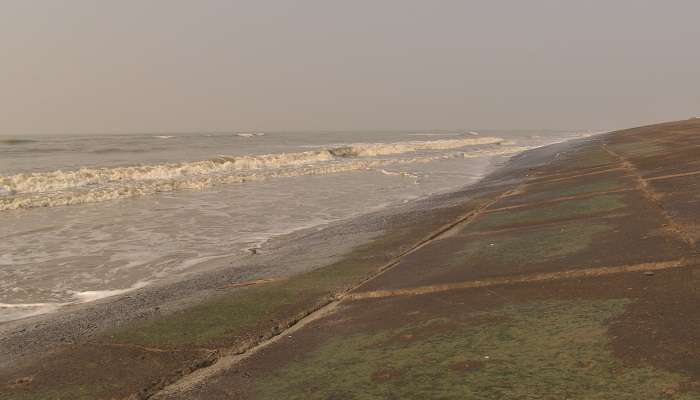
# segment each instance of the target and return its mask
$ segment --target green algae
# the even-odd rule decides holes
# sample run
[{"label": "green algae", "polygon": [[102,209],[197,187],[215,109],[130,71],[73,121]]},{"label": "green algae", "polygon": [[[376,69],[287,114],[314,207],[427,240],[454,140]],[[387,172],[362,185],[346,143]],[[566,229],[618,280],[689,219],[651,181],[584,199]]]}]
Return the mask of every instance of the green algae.
[{"label": "green algae", "polygon": [[424,399],[428,398],[455,399],[666,399],[684,400],[698,397],[677,391],[686,379],[681,375],[645,366],[629,367],[610,353],[606,321],[622,313],[628,300],[614,299],[602,301],[552,301],[508,306],[486,313],[472,313],[474,321],[464,320],[434,319],[391,330],[333,338],[297,361],[290,362],[268,375],[257,380],[255,398],[262,399]]},{"label": "green algae", "polygon": [[65,387],[58,389],[51,389],[44,391],[40,391],[24,392],[20,391],[0,393],[0,400],[64,400],[92,400],[102,398],[100,394],[107,391],[103,385],[95,384],[93,385],[78,385]]},{"label": "green algae", "polygon": [[616,157],[610,154],[597,145],[595,147],[586,149],[581,149],[574,154],[571,158],[566,160],[565,166],[570,169],[581,168],[588,168],[603,165],[614,163],[619,161]]},{"label": "green algae", "polygon": [[110,336],[112,342],[152,347],[168,348],[184,346],[203,346],[210,347],[227,346],[263,331],[274,329],[276,324],[285,324],[328,302],[338,293],[346,290],[369,277],[394,256],[410,247],[418,238],[412,229],[403,229],[384,235],[357,249],[340,261],[318,269],[281,280],[232,290],[228,293],[178,312],[155,319],[133,324],[112,332]]},{"label": "green algae", "polygon": [[202,346],[220,346],[243,337],[263,327],[266,322],[273,320],[291,320],[307,310],[317,307],[331,300],[334,294],[365,278],[376,269],[376,264],[343,262],[308,273],[278,281],[236,289],[229,293],[179,312],[161,318],[132,325],[112,333],[111,338],[114,342],[159,347],[174,347],[187,345]]},{"label": "green algae", "polygon": [[467,230],[471,231],[502,228],[512,225],[532,224],[543,223],[560,219],[568,219],[611,212],[625,208],[624,195],[620,194],[607,194],[587,198],[570,200],[524,209],[506,210],[485,214],[469,226]]},{"label": "green algae", "polygon": [[523,202],[534,201],[540,201],[550,199],[554,199],[562,197],[580,195],[589,193],[611,191],[632,187],[631,181],[621,178],[603,178],[581,183],[575,180],[559,182],[551,182],[535,183],[528,186],[526,191],[523,195],[513,196],[512,199],[523,199]]},{"label": "green algae", "polygon": [[124,346],[114,346],[82,343],[84,344],[60,348],[41,361],[41,365],[27,366],[12,377],[0,376],[0,400],[47,399],[114,399],[131,398],[130,394],[149,387],[174,371],[178,371],[199,363],[205,363],[212,359],[211,352],[195,351],[162,352]]},{"label": "green algae", "polygon": [[613,144],[608,145],[609,148],[615,152],[626,156],[643,157],[667,153],[668,149],[661,145],[644,141],[635,141],[637,142],[632,142]]},{"label": "green algae", "polygon": [[294,285],[284,285],[285,281],[238,289],[231,293],[167,316],[137,324],[133,324],[123,329],[118,330],[111,335],[111,340],[115,342],[157,347],[221,345],[223,340],[234,340],[255,327],[261,322],[275,318],[285,306],[296,304],[306,304],[323,294],[318,291],[310,292],[302,292]]},{"label": "green algae", "polygon": [[552,260],[575,254],[588,248],[592,243],[596,235],[613,230],[610,225],[603,223],[577,223],[512,234],[508,234],[490,238],[464,237],[465,242],[463,249],[455,252],[450,256],[450,264],[478,263],[483,260],[505,264],[511,264],[524,265]]}]

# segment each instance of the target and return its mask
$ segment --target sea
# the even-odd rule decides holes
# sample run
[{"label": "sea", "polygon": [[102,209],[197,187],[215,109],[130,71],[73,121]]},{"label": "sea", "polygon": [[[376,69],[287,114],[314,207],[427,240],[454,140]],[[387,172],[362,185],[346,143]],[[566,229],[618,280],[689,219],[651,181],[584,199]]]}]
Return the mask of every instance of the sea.
[{"label": "sea", "polygon": [[244,257],[271,239],[296,231],[318,227],[472,184],[508,157],[528,149],[590,135],[591,132],[546,130],[497,131],[438,130],[432,131],[232,132],[196,132],[190,133],[0,136],[0,323],[58,310],[65,305],[92,301],[138,289],[165,279],[195,273],[205,261],[223,257]]}]

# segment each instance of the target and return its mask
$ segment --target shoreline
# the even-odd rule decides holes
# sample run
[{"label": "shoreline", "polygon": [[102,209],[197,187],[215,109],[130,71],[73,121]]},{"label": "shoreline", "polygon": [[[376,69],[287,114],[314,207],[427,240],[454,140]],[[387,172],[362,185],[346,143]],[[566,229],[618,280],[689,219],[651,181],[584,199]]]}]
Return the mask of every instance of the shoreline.
[{"label": "shoreline", "polygon": [[[408,223],[413,229],[427,223],[426,215],[441,210],[449,210],[465,202],[472,190],[483,190],[491,186],[513,185],[512,181],[500,182],[520,164],[535,164],[551,157],[553,153],[591,139],[583,137],[535,148],[506,158],[497,156],[491,159],[489,171],[473,184],[417,199],[328,225],[321,229],[309,228],[269,240],[266,247],[272,251],[245,257],[237,264],[215,263],[204,271],[170,281],[166,280],[125,294],[101,299],[93,302],[72,305],[56,312],[0,323],[0,368],[28,363],[36,354],[70,343],[89,341],[107,332],[140,321],[155,319],[194,307],[220,295],[222,281],[233,286],[253,281],[290,277],[316,270],[346,257],[356,249],[372,242],[383,235]],[[316,253],[309,255],[299,252],[312,247]],[[426,221],[416,224],[416,219]]]},{"label": "shoreline", "polygon": [[[435,196],[465,189],[477,183],[486,176],[497,169],[520,152],[512,155],[496,155],[484,156],[486,166],[473,180],[471,184],[454,186],[431,193],[392,203],[384,204],[366,211],[358,211],[348,216],[336,220],[307,223],[280,233],[273,233],[246,248],[241,248],[241,253],[226,254],[203,257],[195,262],[185,261],[190,265],[187,272],[170,277],[155,280],[139,281],[129,287],[111,288],[85,291],[86,296],[82,296],[82,292],[77,292],[75,300],[62,302],[49,302],[37,301],[26,303],[14,303],[0,304],[0,309],[40,308],[20,316],[0,320],[0,335],[5,325],[17,322],[29,318],[33,319],[65,312],[70,312],[79,306],[117,297],[121,295],[126,295],[142,288],[155,285],[171,283],[175,281],[188,278],[189,276],[221,267],[222,263],[226,263],[241,267],[247,262],[257,262],[253,260],[249,260],[249,256],[258,256],[263,252],[270,250],[277,251],[287,243],[315,231],[325,229],[335,224],[352,224],[355,219],[360,220],[375,214],[390,213],[399,213],[404,207],[408,207],[417,202],[426,201]],[[355,245],[362,245],[361,241]]]}]

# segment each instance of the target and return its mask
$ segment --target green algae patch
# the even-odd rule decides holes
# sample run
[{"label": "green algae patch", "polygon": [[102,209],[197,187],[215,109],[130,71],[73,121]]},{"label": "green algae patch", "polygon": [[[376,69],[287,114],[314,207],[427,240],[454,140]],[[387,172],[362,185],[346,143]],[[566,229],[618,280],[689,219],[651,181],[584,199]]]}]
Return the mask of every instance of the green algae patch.
[{"label": "green algae patch", "polygon": [[578,151],[570,158],[565,161],[565,165],[567,169],[584,168],[588,168],[603,165],[615,163],[619,161],[616,157],[610,154],[600,147],[596,145],[595,147],[586,149],[581,149]]},{"label": "green algae patch", "polygon": [[668,149],[661,145],[644,141],[637,141],[635,142],[630,142],[607,145],[611,150],[626,156],[639,157],[643,157],[668,153]]},{"label": "green algae patch", "polygon": [[392,234],[381,237],[368,244],[357,249],[341,261],[312,271],[280,280],[231,290],[227,293],[181,311],[155,319],[133,324],[111,333],[110,340],[114,342],[161,348],[171,348],[185,346],[211,347],[230,346],[283,328],[309,312],[329,302],[338,293],[347,290],[370,276],[397,253],[408,249],[415,240],[415,232],[408,230],[397,230]]},{"label": "green algae patch", "polygon": [[115,332],[110,336],[114,342],[136,344],[143,346],[165,347],[192,346],[223,346],[230,342],[242,340],[266,328],[276,328],[265,326],[269,321],[278,321],[283,325],[303,316],[307,312],[329,302],[336,293],[365,278],[376,269],[376,265],[344,263],[340,263],[308,273],[274,282],[241,288],[203,303],[161,318],[133,325]]},{"label": "green algae patch", "polygon": [[580,195],[590,193],[610,191],[633,187],[631,182],[627,179],[617,178],[604,178],[586,182],[579,182],[575,180],[570,181],[535,183],[528,186],[527,190],[523,196],[513,196],[513,198],[522,197],[526,200],[539,200],[554,199],[562,197]]},{"label": "green algae patch", "polygon": [[478,263],[485,260],[491,263],[524,265],[557,259],[578,253],[589,248],[598,234],[612,231],[611,225],[603,223],[577,223],[508,235],[502,235],[496,238],[464,237],[465,242],[463,250],[455,251],[450,257],[450,264],[463,265],[467,263]]},{"label": "green algae patch", "polygon": [[124,399],[137,391],[132,388],[149,389],[174,371],[186,370],[194,365],[203,365],[213,362],[212,352],[198,351],[183,351],[171,352],[140,348],[133,346],[115,346],[91,344],[82,344],[64,348],[42,360],[40,365],[25,366],[10,376],[0,376],[0,400],[57,399]]},{"label": "green algae patch", "polygon": [[37,391],[28,392],[18,391],[0,393],[0,400],[57,400],[67,399],[76,400],[92,400],[101,398],[101,394],[108,393],[109,388],[105,389],[101,384],[90,385],[72,386],[59,389],[54,389],[41,392]]},{"label": "green algae patch", "polygon": [[549,204],[527,209],[505,210],[486,214],[467,227],[469,231],[493,229],[516,225],[543,223],[563,219],[568,219],[607,213],[625,208],[624,195],[620,194],[607,194],[587,198],[568,200],[553,204]]},{"label": "green algae patch", "polygon": [[610,353],[606,322],[623,312],[628,300],[615,299],[600,301],[551,301],[507,306],[489,313],[473,313],[465,320],[434,319],[396,329],[369,334],[357,334],[331,339],[298,361],[286,363],[283,367],[257,380],[254,397],[258,399],[352,399],[361,400],[395,398],[400,399],[635,399],[669,399],[682,400],[696,398],[698,394],[681,393],[677,390],[685,381],[685,376],[649,367],[628,367]]},{"label": "green algae patch", "polygon": [[261,322],[279,317],[282,310],[293,305],[307,306],[324,293],[320,290],[312,291],[303,291],[296,285],[288,284],[284,281],[271,283],[238,289],[231,293],[161,318],[131,325],[112,334],[110,339],[117,343],[125,343],[146,346],[169,348],[181,346],[212,346],[225,345],[224,341],[233,341],[257,327]]}]

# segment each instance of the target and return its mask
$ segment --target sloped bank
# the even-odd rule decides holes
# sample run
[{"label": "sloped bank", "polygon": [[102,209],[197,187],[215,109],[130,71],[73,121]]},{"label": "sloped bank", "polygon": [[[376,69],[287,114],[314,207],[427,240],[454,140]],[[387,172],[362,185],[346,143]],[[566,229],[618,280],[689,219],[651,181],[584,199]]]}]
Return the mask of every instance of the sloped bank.
[{"label": "sloped bank", "polygon": [[390,268],[346,294],[333,309],[224,369],[205,368],[154,396],[159,399],[280,399],[378,398],[515,399],[529,398],[664,399],[700,399],[700,350],[696,344],[700,325],[700,264],[698,256],[700,165],[700,120],[689,120],[621,131],[562,148],[546,163],[527,161],[541,159],[543,151],[527,152],[485,182],[508,182],[459,223],[397,260]]}]

